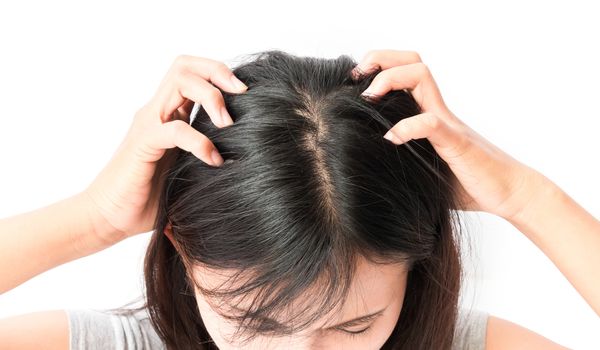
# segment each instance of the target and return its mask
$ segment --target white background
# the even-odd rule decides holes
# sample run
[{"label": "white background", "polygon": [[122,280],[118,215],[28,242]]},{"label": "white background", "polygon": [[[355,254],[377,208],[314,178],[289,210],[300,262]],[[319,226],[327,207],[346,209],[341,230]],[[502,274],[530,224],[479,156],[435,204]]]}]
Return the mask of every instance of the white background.
[{"label": "white background", "polygon": [[[358,60],[370,49],[386,48],[418,51],[431,70],[449,107],[454,113],[499,147],[552,179],[595,216],[600,217],[598,149],[600,150],[598,92],[600,53],[598,49],[599,16],[593,1],[546,2],[442,2],[434,4],[423,1],[399,2],[276,2],[268,4],[256,2],[194,1],[143,2],[109,1],[89,3],[81,1],[17,1],[0,3],[0,119],[0,218],[32,210],[69,196],[85,188],[107,162],[125,134],[134,113],[151,97],[176,55],[183,53],[216,59],[234,65],[238,56],[261,50],[280,49],[296,54],[331,57],[347,54]],[[467,215],[469,235],[475,240],[474,258],[469,262],[471,281],[464,294],[475,306],[522,325],[570,348],[600,349],[600,320],[551,262],[537,247],[505,220],[483,213]],[[146,233],[120,243],[105,251],[59,266],[0,296],[0,317],[47,309],[117,307],[141,294],[142,257],[150,235]]]}]

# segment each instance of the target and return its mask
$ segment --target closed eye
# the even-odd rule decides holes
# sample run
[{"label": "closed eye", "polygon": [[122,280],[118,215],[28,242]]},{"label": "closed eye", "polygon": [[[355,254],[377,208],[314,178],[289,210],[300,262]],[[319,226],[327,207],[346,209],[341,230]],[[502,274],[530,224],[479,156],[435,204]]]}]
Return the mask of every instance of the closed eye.
[{"label": "closed eye", "polygon": [[358,336],[359,334],[366,333],[371,327],[371,325],[359,331],[351,331],[339,328],[335,328],[338,330],[345,333],[351,337]]},{"label": "closed eye", "polygon": [[342,331],[347,333],[356,334],[365,332],[365,331],[370,328],[368,327],[367,327],[363,329],[358,331],[352,331],[343,329],[339,329]]}]

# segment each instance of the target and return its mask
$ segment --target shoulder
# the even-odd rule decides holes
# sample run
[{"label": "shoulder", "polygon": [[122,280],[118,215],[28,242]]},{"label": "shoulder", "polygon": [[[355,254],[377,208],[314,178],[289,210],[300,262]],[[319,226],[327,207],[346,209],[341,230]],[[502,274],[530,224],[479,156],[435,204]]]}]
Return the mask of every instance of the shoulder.
[{"label": "shoulder", "polygon": [[541,349],[557,350],[568,349],[520,325],[490,314],[484,310],[461,308],[459,311],[455,335],[455,340],[453,344],[453,349],[482,350],[494,350],[509,349],[513,350],[524,349],[530,350]]},{"label": "shoulder", "polygon": [[43,346],[44,349],[68,349],[69,343],[69,335],[67,319],[63,310],[48,310],[35,312],[8,317],[0,320],[0,349],[39,349]]},{"label": "shoulder", "polygon": [[66,309],[70,332],[70,349],[73,350],[94,348],[129,349],[127,350],[165,349],[166,347],[154,329],[151,323],[146,309],[132,310],[126,313],[118,313],[107,310],[83,309]]},{"label": "shoulder", "polygon": [[530,350],[541,349],[557,350],[568,349],[546,338],[541,335],[510,321],[491,315],[490,314],[487,323],[487,332],[485,346],[485,350],[510,349],[526,349]]},{"label": "shoulder", "polygon": [[459,310],[452,350],[481,350],[485,349],[487,324],[489,315],[486,311],[477,309],[461,308]]}]

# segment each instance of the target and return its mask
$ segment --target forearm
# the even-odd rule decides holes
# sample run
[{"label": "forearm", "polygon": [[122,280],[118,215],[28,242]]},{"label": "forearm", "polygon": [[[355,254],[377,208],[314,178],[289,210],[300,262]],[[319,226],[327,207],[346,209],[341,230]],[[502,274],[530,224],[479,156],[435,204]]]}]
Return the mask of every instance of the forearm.
[{"label": "forearm", "polygon": [[600,222],[577,203],[565,192],[549,179],[542,175],[535,195],[524,205],[524,209],[515,217],[507,220],[522,232],[545,253],[600,317]]},{"label": "forearm", "polygon": [[116,243],[119,239],[108,239],[99,237],[119,237],[116,233],[112,235],[107,232],[97,232],[101,230],[110,230],[100,220],[90,205],[87,196],[82,192],[42,208],[0,220],[0,293],[6,292],[40,273],[67,262],[88,255],[106,248]]}]

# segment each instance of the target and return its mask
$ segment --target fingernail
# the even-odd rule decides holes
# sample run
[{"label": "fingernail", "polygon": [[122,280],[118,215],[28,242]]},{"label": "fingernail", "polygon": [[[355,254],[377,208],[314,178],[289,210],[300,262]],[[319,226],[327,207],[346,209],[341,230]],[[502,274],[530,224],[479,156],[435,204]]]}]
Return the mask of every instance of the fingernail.
[{"label": "fingernail", "polygon": [[234,86],[237,90],[246,90],[248,87],[242,82],[234,75],[232,75],[231,78],[231,80]]},{"label": "fingernail", "polygon": [[394,143],[402,143],[398,136],[394,134],[390,129],[383,137],[388,140]]},{"label": "fingernail", "polygon": [[223,159],[219,153],[216,148],[214,148],[211,153],[211,157],[214,165],[216,166],[220,166],[224,163]]},{"label": "fingernail", "polygon": [[221,120],[224,126],[228,126],[233,125],[233,121],[227,110],[225,106],[222,106],[221,109]]},{"label": "fingernail", "polygon": [[375,103],[379,102],[381,97],[380,95],[372,94],[365,91],[360,95],[368,101]]},{"label": "fingernail", "polygon": [[364,91],[363,91],[361,95],[369,97],[373,97],[376,95],[372,92],[374,91],[370,88],[368,88]]}]

